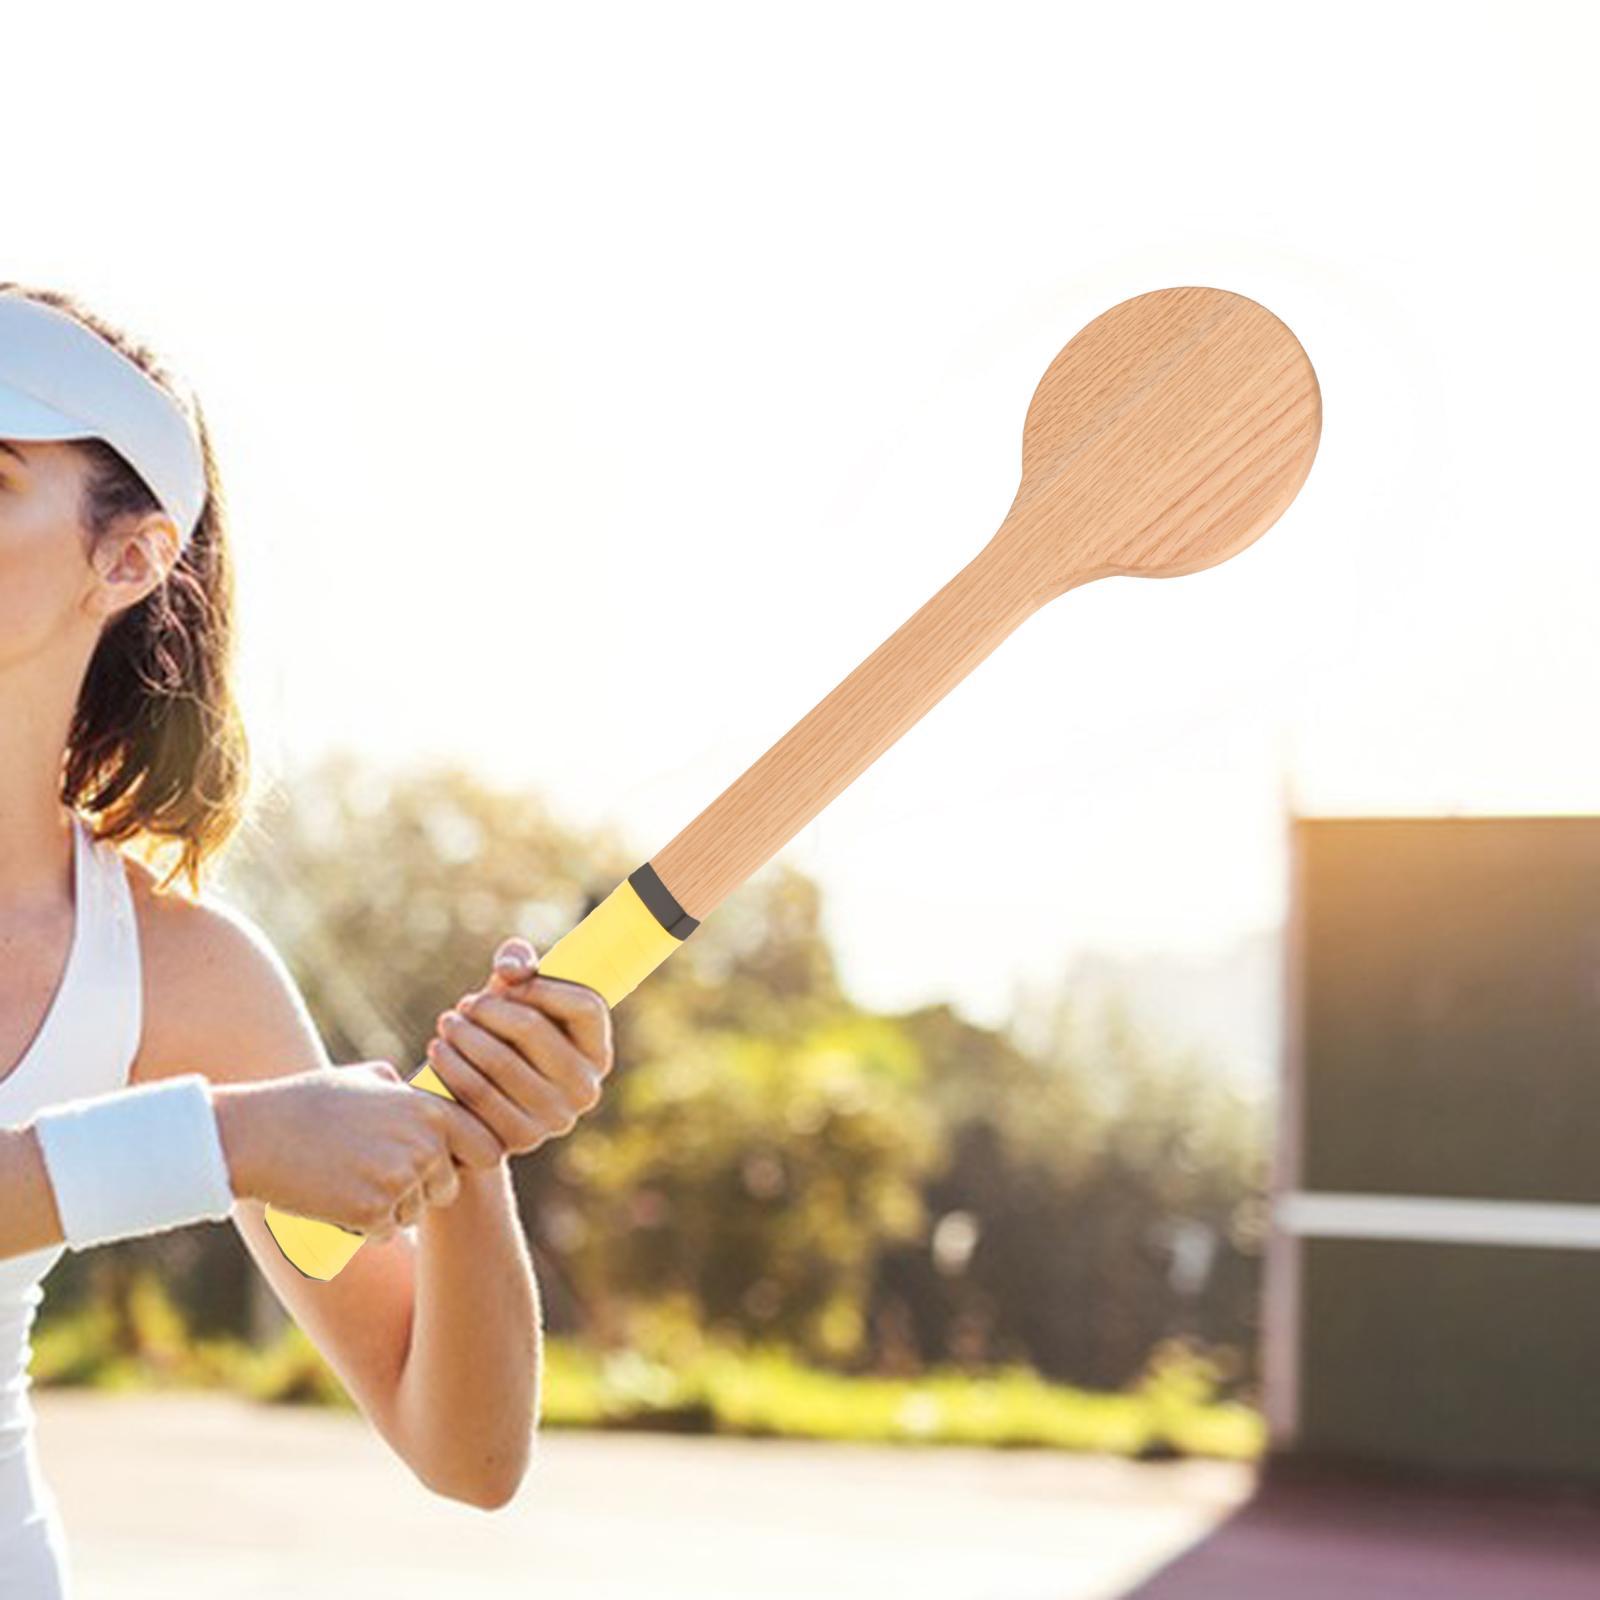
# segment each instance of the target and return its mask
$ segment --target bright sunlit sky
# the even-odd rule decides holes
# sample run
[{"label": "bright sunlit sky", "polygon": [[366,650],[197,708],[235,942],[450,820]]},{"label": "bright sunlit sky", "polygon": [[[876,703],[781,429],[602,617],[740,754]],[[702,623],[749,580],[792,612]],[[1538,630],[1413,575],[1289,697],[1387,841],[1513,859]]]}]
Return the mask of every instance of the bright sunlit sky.
[{"label": "bright sunlit sky", "polygon": [[645,861],[981,548],[1015,493],[1025,405],[1052,356],[1088,319],[1131,294],[1178,283],[1216,284],[1257,298],[1291,325],[1317,367],[1325,413],[1320,453],[1299,499],[1261,542],[1218,569],[1174,580],[1105,579],[1036,613],[784,851],[821,882],[846,980],[862,1003],[897,1007],[948,995],[998,1021],[1019,978],[1049,977],[1080,951],[1208,951],[1282,916],[1285,803],[1313,812],[1600,811],[1600,552],[1593,501],[1597,259],[1593,8],[1543,5],[749,6],[512,6],[459,2],[448,7],[109,5],[14,10],[6,20],[0,275],[76,290],[164,350],[200,391],[218,446],[240,557],[244,696],[262,761],[288,775],[335,741],[403,762],[446,753],[542,794],[572,824],[615,823]]}]

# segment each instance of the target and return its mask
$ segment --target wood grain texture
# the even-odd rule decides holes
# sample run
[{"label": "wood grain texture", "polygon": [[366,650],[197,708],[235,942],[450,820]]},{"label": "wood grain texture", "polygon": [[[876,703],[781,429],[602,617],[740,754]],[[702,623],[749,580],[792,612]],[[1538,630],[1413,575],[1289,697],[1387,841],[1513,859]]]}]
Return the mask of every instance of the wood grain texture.
[{"label": "wood grain texture", "polygon": [[1320,434],[1320,395],[1312,366],[1289,328],[1253,300],[1215,288],[1186,287],[1158,291],[1123,302],[1089,324],[1055,357],[1036,388],[1024,423],[1022,479],[1006,519],[976,556],[650,860],[684,910],[701,920],[764,864],[1040,606],[1084,582],[1109,575],[1178,576],[1217,564],[1248,546],[1284,512],[1308,474]]}]

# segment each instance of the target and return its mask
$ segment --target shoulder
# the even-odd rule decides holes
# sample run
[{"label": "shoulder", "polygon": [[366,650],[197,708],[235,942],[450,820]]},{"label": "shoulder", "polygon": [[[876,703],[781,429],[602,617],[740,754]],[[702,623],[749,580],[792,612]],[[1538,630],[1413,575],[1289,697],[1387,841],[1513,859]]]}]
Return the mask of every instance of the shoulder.
[{"label": "shoulder", "polygon": [[156,875],[140,861],[123,856],[139,935],[144,1025],[130,1081],[147,1081],[185,1071],[199,1071],[219,1082],[290,1074],[329,1062],[296,981],[269,936],[244,911],[213,894],[194,899],[173,890],[160,891]]}]

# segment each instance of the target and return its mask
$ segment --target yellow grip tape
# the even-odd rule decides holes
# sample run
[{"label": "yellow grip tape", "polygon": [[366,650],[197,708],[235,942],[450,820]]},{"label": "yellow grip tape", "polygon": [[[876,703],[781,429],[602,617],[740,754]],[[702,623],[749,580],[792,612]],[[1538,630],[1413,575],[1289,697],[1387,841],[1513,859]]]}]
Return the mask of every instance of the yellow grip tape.
[{"label": "yellow grip tape", "polygon": [[627,879],[539,959],[539,975],[579,982],[598,991],[613,1008],[684,942],[666,930],[640,898]]},{"label": "yellow grip tape", "polygon": [[[539,959],[538,975],[578,982],[598,991],[612,1008],[684,942],[664,928],[626,879]],[[325,1221],[307,1218],[267,1205],[265,1212],[267,1226],[286,1258],[306,1276],[325,1282],[335,1277],[365,1241],[366,1236]],[[428,1064],[408,1080],[410,1086],[451,1099],[450,1091]]]}]

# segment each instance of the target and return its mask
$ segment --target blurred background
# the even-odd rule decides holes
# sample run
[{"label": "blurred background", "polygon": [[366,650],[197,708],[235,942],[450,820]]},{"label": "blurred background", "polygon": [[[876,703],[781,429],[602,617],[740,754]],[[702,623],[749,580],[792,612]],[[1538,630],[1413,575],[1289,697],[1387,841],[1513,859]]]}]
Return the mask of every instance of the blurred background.
[{"label": "blurred background", "polygon": [[[1595,431],[1594,11],[1579,5],[841,6],[309,7],[262,11],[165,3],[6,18],[4,276],[72,291],[161,350],[198,390],[218,451],[239,561],[242,688],[258,766],[259,805],[213,891],[256,916],[295,972],[335,1060],[420,1061],[437,1012],[483,982],[495,943],[516,932],[545,949],[685,824],[979,550],[1015,492],[1026,401],[1060,345],[1110,304],[1165,284],[1211,283],[1255,297],[1290,324],[1318,369],[1325,427],[1311,478],[1278,527],[1234,561],[1178,581],[1102,580],[1039,612],[733,897],[616,1012],[617,1069],[601,1104],[567,1139],[516,1162],[517,1191],[548,1311],[547,1461],[496,1520],[422,1502],[223,1225],[67,1257],[53,1274],[34,1340],[42,1444],[91,1593],[168,1593],[180,1574],[252,1594],[354,1575],[422,1584],[417,1546],[375,1552],[336,1517],[225,1534],[229,1475],[251,1460],[257,1511],[308,1457],[336,1462],[339,1504],[404,1505],[470,1594],[543,1576],[581,1594],[876,1592],[888,1571],[936,1596],[1241,1596],[1287,1514],[1312,1531],[1324,1592],[1289,1558],[1298,1597],[1390,1593],[1358,1534],[1360,1484],[1402,1478],[1423,1498],[1385,1537],[1417,1593],[1559,1595],[1594,1569],[1600,1183],[1585,1151],[1600,1026],[1600,768],[1592,737],[1600,560],[1587,467]],[[154,1438],[174,1473],[124,1508]],[[1462,1510],[1505,1492],[1537,1529]]]}]

